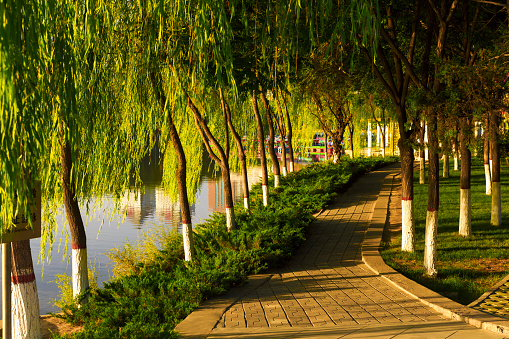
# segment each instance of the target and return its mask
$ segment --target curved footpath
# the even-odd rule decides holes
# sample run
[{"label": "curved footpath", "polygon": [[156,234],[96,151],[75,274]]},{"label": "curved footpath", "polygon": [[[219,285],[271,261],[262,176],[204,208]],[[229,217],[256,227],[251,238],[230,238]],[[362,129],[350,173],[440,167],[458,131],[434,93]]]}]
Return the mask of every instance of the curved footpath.
[{"label": "curved footpath", "polygon": [[399,163],[370,173],[362,177],[325,209],[310,226],[309,237],[289,263],[279,270],[249,277],[247,284],[233,289],[223,296],[206,301],[175,328],[183,338],[371,338],[497,338],[509,338],[509,321],[456,303],[404,277],[386,265],[380,256],[378,250],[387,215],[394,177],[399,174]]}]

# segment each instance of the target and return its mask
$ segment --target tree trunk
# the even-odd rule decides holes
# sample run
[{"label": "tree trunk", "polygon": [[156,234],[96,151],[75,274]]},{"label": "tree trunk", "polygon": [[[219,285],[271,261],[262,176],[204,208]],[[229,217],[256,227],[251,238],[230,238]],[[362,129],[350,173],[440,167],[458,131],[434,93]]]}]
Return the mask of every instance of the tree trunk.
[{"label": "tree trunk", "polygon": [[460,184],[460,207],[459,230],[459,234],[462,236],[468,236],[472,234],[471,223],[471,153],[468,147],[469,141],[468,134],[470,130],[470,122],[468,117],[461,117],[460,140],[461,163]]},{"label": "tree trunk", "polygon": [[[187,193],[186,170],[187,163],[184,150],[179,137],[178,132],[174,124],[172,117],[171,112],[168,112],[167,121],[169,129],[169,133],[170,139],[177,157],[178,164],[176,172],[178,194],[181,212],[183,240],[185,259],[187,261],[191,261],[194,259],[195,255],[190,207]],[[156,82],[156,73],[151,73],[150,77],[152,88],[158,101],[161,111],[164,115],[164,111],[166,104],[166,98],[160,87],[160,83]]]},{"label": "tree trunk", "polygon": [[450,158],[448,153],[444,153],[443,158],[443,178],[449,178],[450,174],[449,176],[450,171],[449,173],[450,162]]},{"label": "tree trunk", "polygon": [[11,280],[12,286],[11,294],[12,302],[12,338],[34,339],[38,339],[42,338],[42,331],[38,295],[29,240],[25,240],[11,243],[12,253],[12,276]]},{"label": "tree trunk", "polygon": [[232,122],[232,117],[230,107],[226,101],[223,94],[222,89],[220,89],[220,96],[222,101],[223,107],[223,112],[225,116],[228,126],[233,136],[236,143],[238,156],[241,163],[241,168],[243,184],[244,202],[244,207],[247,211],[250,209],[249,200],[249,189],[247,169],[246,156],[243,148],[242,141],[240,136],[235,129]]},{"label": "tree trunk", "polygon": [[484,157],[483,155],[485,172],[486,191],[486,195],[491,195],[492,193],[491,177],[490,156],[490,143],[489,138],[490,138],[489,134],[490,127],[489,120],[489,116],[487,113],[485,120],[485,127],[483,130],[483,138],[484,144],[483,149]]},{"label": "tree trunk", "polygon": [[457,135],[454,139],[454,171],[458,171],[459,169],[459,154],[460,152],[458,142],[458,137]]},{"label": "tree trunk", "polygon": [[491,225],[496,226],[501,226],[502,222],[501,215],[501,197],[500,174],[500,159],[498,139],[498,130],[499,126],[498,119],[499,121],[498,112],[493,111],[490,118],[490,124],[491,122],[490,130],[491,134],[490,141],[490,153],[492,161],[492,169],[491,173],[492,179],[492,196],[491,219]]},{"label": "tree trunk", "polygon": [[285,119],[284,115],[278,95],[276,95],[276,100],[278,109],[278,113],[279,113],[277,118],[275,118],[277,126],[279,131],[280,137],[281,157],[282,171],[282,175],[285,176],[287,175],[287,171],[286,148],[286,134]]},{"label": "tree trunk", "polygon": [[195,254],[191,216],[189,201],[187,193],[186,172],[186,160],[184,151],[176,128],[169,112],[168,115],[168,120],[170,139],[177,157],[178,164],[176,172],[178,194],[182,220],[182,229],[185,260],[190,261],[194,260]]},{"label": "tree trunk", "polygon": [[[62,186],[66,215],[70,231],[72,246],[72,273],[73,297],[75,298],[89,288],[88,275],[86,234],[77,199],[74,186],[74,182],[71,177],[72,167],[72,158],[70,144],[65,140],[61,147]],[[85,298],[82,302],[86,302]]]},{"label": "tree trunk", "polygon": [[289,171],[292,172],[295,170],[294,167],[294,156],[292,140],[293,135],[293,131],[289,112],[287,106],[286,101],[284,95],[283,98],[283,102],[285,109],[286,120],[288,132],[287,133],[287,140],[289,151],[289,161],[290,159],[289,167]]},{"label": "tree trunk", "polygon": [[260,158],[262,170],[262,185],[263,205],[266,206],[268,205],[268,175],[266,157],[265,150],[264,133],[262,120],[259,111],[257,103],[256,93],[253,89],[252,94],[252,103],[256,121],[257,123],[257,131],[258,145],[260,154]]},{"label": "tree trunk", "polygon": [[268,151],[272,161],[274,177],[274,187],[278,187],[280,178],[280,169],[278,159],[274,147],[274,139],[275,135],[274,130],[271,111],[268,101],[264,92],[262,90],[260,94],[265,109],[269,132]]},{"label": "tree trunk", "polygon": [[436,265],[437,261],[437,234],[438,220],[439,198],[439,166],[438,147],[436,113],[434,112],[428,124],[429,161],[428,188],[428,204],[426,220],[424,259],[424,274],[430,277],[436,277],[437,273],[438,273]]},{"label": "tree trunk", "polygon": [[[184,93],[188,106],[192,112],[195,119],[195,123],[206,149],[210,156],[220,168],[222,177],[225,201],[226,225],[229,232],[236,228],[233,197],[231,184],[230,171],[228,160],[223,148],[210,131],[200,112],[192,100],[187,93]],[[210,144],[212,144],[218,155],[213,151]],[[228,128],[228,125],[223,127]]]},{"label": "tree trunk", "polygon": [[426,150],[425,137],[426,126],[425,121],[422,121],[421,126],[419,140],[420,138],[420,145],[421,147],[419,153],[420,157],[419,161],[420,165],[419,180],[419,184],[425,184],[425,154]]},{"label": "tree trunk", "polygon": [[413,169],[414,155],[412,147],[403,134],[399,141],[399,145],[401,156],[402,193],[401,191],[402,207],[402,251],[410,252],[414,252],[415,248],[415,234],[414,213],[413,190]]},{"label": "tree trunk", "polygon": [[354,144],[353,140],[355,139],[353,137],[354,125],[352,121],[350,124],[348,124],[350,139],[350,145],[352,156],[351,154],[352,160],[354,157]]}]

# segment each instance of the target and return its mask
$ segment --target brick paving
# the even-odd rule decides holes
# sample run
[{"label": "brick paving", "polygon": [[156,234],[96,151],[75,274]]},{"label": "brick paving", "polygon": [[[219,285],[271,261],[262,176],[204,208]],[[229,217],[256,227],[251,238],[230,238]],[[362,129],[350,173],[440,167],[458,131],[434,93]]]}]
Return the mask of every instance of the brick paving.
[{"label": "brick paving", "polygon": [[392,167],[371,173],[351,186],[346,193],[340,195],[310,226],[309,237],[298,252],[286,266],[272,275],[270,279],[250,293],[238,300],[226,310],[215,328],[245,328],[306,326],[311,327],[337,325],[393,324],[405,322],[429,322],[443,320],[442,316],[399,290],[374,273],[362,262],[361,247],[364,235],[369,224],[383,179],[390,173],[396,173],[397,169]]}]

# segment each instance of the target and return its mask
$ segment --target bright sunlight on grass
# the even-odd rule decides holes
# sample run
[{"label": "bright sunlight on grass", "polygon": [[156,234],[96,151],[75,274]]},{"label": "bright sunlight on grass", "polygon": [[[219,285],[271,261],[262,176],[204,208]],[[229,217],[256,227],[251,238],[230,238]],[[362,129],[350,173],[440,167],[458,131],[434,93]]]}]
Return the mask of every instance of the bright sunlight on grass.
[{"label": "bright sunlight on grass", "polygon": [[471,191],[472,197],[472,236],[465,238],[458,235],[459,223],[460,183],[460,171],[450,171],[450,178],[440,178],[440,198],[438,236],[438,276],[435,280],[423,276],[424,239],[428,185],[419,185],[418,171],[414,172],[414,179],[416,234],[416,253],[401,253],[401,236],[394,239],[392,243],[386,244],[381,252],[386,263],[406,276],[433,290],[465,305],[475,300],[486,291],[509,273],[509,193],[509,171],[503,171],[506,167],[502,165],[501,175],[502,191],[502,227],[490,226],[491,196],[485,195],[485,185],[484,170],[482,162],[473,158],[472,165]]}]

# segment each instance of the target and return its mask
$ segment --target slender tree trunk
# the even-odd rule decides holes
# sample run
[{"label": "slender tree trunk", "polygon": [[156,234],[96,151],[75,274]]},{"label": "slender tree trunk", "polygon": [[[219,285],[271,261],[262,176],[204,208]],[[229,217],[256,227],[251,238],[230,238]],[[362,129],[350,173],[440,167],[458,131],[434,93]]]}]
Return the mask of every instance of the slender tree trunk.
[{"label": "slender tree trunk", "polygon": [[278,159],[274,147],[274,139],[275,135],[274,130],[271,111],[268,101],[264,92],[262,90],[260,93],[263,104],[265,109],[269,132],[268,151],[272,161],[274,177],[274,187],[278,187],[280,178],[280,169]]},{"label": "slender tree trunk", "polygon": [[352,156],[352,160],[354,157],[354,141],[353,143],[354,137],[353,139],[354,126],[353,122],[350,124],[348,124],[350,139],[350,145]]},{"label": "slender tree trunk", "polygon": [[285,108],[286,122],[288,131],[287,134],[287,140],[289,151],[289,171],[292,172],[295,170],[294,167],[294,162],[293,141],[292,139],[293,135],[293,131],[289,112],[284,95],[283,96],[283,103]]},{"label": "slender tree trunk", "polygon": [[176,172],[177,184],[182,221],[182,229],[185,260],[190,261],[194,260],[195,256],[195,252],[193,236],[193,232],[190,207],[187,193],[186,172],[187,163],[183,147],[179,136],[170,113],[168,113],[169,136],[177,158],[178,163]]},{"label": "slender tree trunk", "polygon": [[243,184],[244,202],[244,207],[247,211],[250,209],[249,198],[249,187],[247,169],[246,156],[243,148],[242,141],[240,136],[235,129],[232,122],[232,117],[230,107],[226,101],[223,94],[222,89],[220,89],[220,95],[222,102],[223,108],[223,112],[226,118],[226,121],[236,143],[238,156],[241,164],[241,168]]},{"label": "slender tree trunk", "polygon": [[278,95],[276,95],[276,101],[278,109],[278,113],[279,113],[277,118],[275,118],[279,132],[280,136],[281,157],[282,171],[282,175],[285,176],[287,175],[287,171],[286,148],[286,134],[285,119],[284,115]]},{"label": "slender tree trunk", "polygon": [[11,280],[12,286],[11,292],[12,304],[12,338],[35,339],[42,339],[42,330],[40,318],[39,300],[38,295],[35,277],[29,240],[25,240],[11,243],[12,252],[12,275]]},{"label": "slender tree trunk", "polygon": [[450,164],[450,159],[449,155],[446,150],[446,152],[443,155],[443,178],[449,178],[450,174],[449,170]]},{"label": "slender tree trunk", "polygon": [[399,145],[401,157],[402,193],[401,191],[402,209],[402,251],[410,252],[414,252],[415,248],[415,235],[413,189],[413,174],[414,152],[405,135],[404,136],[403,132],[399,140]]},{"label": "slender tree trunk", "polygon": [[458,142],[458,137],[460,136],[456,136],[454,139],[454,171],[458,171],[459,169],[459,156],[460,152]]},{"label": "slender tree trunk", "polygon": [[421,123],[420,136],[420,146],[421,146],[419,154],[420,156],[419,163],[420,161],[420,167],[419,184],[425,184],[425,151],[426,153],[425,147],[426,149],[425,139],[426,125],[424,119]]},{"label": "slender tree trunk", "polygon": [[436,113],[434,112],[428,124],[429,161],[428,188],[428,206],[426,220],[424,259],[424,274],[431,277],[436,277],[437,273],[438,273],[436,265],[437,261],[437,236],[438,220],[439,198],[439,166],[438,147],[437,130]]},{"label": "slender tree trunk", "polygon": [[[70,144],[65,140],[61,147],[61,157],[62,179],[62,185],[66,215],[70,231],[72,246],[72,273],[73,295],[75,298],[89,288],[88,275],[86,234],[75,191],[73,178],[71,178],[72,166],[72,158]],[[82,302],[86,302],[85,298]]]},{"label": "slender tree trunk", "polygon": [[501,226],[502,222],[501,215],[501,196],[500,173],[500,159],[498,139],[498,130],[499,126],[498,119],[499,121],[498,112],[493,111],[490,118],[491,127],[490,130],[491,134],[490,143],[490,153],[492,161],[492,169],[491,173],[492,177],[492,196],[491,219],[491,225],[496,226]]},{"label": "slender tree trunk", "polygon": [[461,163],[460,184],[460,207],[459,230],[459,234],[462,236],[468,236],[472,234],[471,221],[471,153],[468,147],[469,141],[470,122],[468,117],[461,117],[460,138]]},{"label": "slender tree trunk", "polygon": [[[226,208],[225,207],[226,221],[226,226],[229,231],[236,229],[235,215],[231,182],[229,165],[228,160],[223,148],[211,132],[205,122],[200,112],[190,97],[185,93],[188,106],[192,112],[195,119],[196,126],[204,144],[210,156],[219,166],[221,170],[223,185]],[[211,143],[218,154],[217,156],[212,149],[210,143]],[[223,127],[228,128],[228,125]]]},{"label": "slender tree trunk", "polygon": [[[167,119],[170,139],[177,157],[178,164],[176,172],[177,184],[182,221],[182,227],[184,251],[186,261],[192,261],[195,257],[195,250],[194,246],[192,225],[190,207],[187,192],[186,171],[187,163],[184,150],[179,137],[178,132],[174,124],[172,117],[171,112],[168,112]],[[161,88],[160,82],[157,82],[155,73],[151,73],[150,77],[152,88],[158,101],[161,111],[164,114],[166,103],[166,98]]]},{"label": "slender tree trunk", "polygon": [[268,205],[268,175],[266,158],[265,149],[264,134],[263,125],[257,102],[256,93],[253,89],[252,94],[252,103],[256,121],[257,123],[257,134],[260,156],[261,165],[262,169],[262,185],[263,205],[266,206]]},{"label": "slender tree trunk", "polygon": [[489,120],[489,116],[487,113],[485,120],[485,127],[483,130],[483,138],[484,144],[483,148],[484,152],[484,158],[483,156],[484,162],[485,175],[486,189],[486,195],[491,195],[492,193],[491,177],[490,156],[490,148],[489,133],[490,127]]}]

